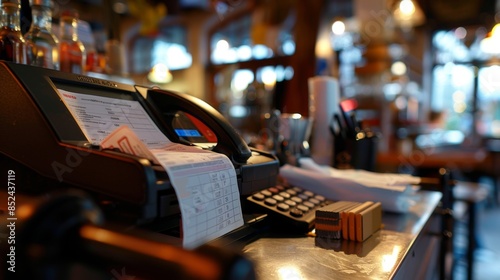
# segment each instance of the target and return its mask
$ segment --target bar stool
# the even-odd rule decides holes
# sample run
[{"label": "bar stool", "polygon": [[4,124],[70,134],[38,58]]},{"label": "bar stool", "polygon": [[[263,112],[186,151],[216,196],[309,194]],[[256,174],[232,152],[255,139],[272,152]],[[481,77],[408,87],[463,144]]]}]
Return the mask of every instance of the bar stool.
[{"label": "bar stool", "polygon": [[488,187],[483,184],[470,182],[456,181],[453,191],[454,201],[457,202],[461,202],[465,203],[467,213],[459,211],[454,211],[454,215],[455,219],[458,219],[464,215],[468,214],[467,223],[467,248],[466,252],[467,272],[467,279],[472,279],[473,277],[474,251],[477,245],[476,243],[477,215],[477,205],[481,202],[485,201],[488,195]]}]

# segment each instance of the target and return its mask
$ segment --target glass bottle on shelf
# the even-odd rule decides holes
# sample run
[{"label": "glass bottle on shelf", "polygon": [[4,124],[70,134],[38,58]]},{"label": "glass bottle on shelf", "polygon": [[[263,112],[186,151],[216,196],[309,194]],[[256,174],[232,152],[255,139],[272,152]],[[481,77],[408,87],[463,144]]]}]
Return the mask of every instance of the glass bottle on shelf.
[{"label": "glass bottle on shelf", "polygon": [[59,44],[60,66],[60,71],[69,72],[77,74],[85,74],[86,58],[86,51],[83,43],[79,40],[77,31],[78,25],[78,15],[76,11],[72,10],[67,10],[62,12],[60,19],[60,40]]},{"label": "glass bottle on shelf", "polygon": [[52,0],[30,0],[33,21],[29,31],[25,34],[24,38],[26,42],[27,60],[27,64],[37,66],[59,70],[59,51],[58,40],[51,30],[52,12],[53,3]]},{"label": "glass bottle on shelf", "polygon": [[22,35],[20,25],[20,0],[0,0],[1,5],[0,18],[0,60],[12,61],[13,62],[25,64],[26,62],[26,56],[25,41]]}]

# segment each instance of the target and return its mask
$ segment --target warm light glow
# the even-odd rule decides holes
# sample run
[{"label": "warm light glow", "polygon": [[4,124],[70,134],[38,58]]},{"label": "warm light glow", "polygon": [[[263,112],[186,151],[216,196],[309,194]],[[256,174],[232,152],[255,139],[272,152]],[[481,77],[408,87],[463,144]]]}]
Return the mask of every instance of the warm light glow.
[{"label": "warm light glow", "polygon": [[498,37],[500,34],[500,24],[496,24],[492,29],[492,37]]},{"label": "warm light glow", "polygon": [[25,205],[21,205],[21,206],[17,208],[17,216],[22,219],[27,219],[32,216],[35,211],[35,210],[31,205],[27,204]]},{"label": "warm light glow", "polygon": [[276,83],[276,77],[277,77],[276,73],[273,68],[269,69],[267,69],[267,68],[262,71],[261,78],[266,90],[270,90],[273,89]]},{"label": "warm light glow", "polygon": [[499,55],[500,53],[500,48],[498,47],[500,44],[500,24],[496,24],[492,29],[490,36],[483,39],[480,44],[480,48],[484,53],[494,55]]},{"label": "warm light glow", "polygon": [[278,273],[279,279],[286,280],[295,280],[304,279],[301,276],[300,270],[293,266],[289,266],[287,267],[282,267],[278,269]]},{"label": "warm light glow", "polygon": [[321,58],[327,59],[331,57],[333,55],[329,37],[327,36],[322,36],[317,39],[315,50],[316,56],[316,57]]},{"label": "warm light glow", "polygon": [[454,91],[452,98],[454,103],[453,104],[453,108],[454,112],[459,113],[463,113],[467,109],[465,93],[463,91],[459,91],[459,90],[455,92]]},{"label": "warm light glow", "polygon": [[161,84],[169,83],[172,79],[173,78],[168,68],[165,64],[160,63],[155,65],[154,65],[148,75],[148,78],[151,82]]},{"label": "warm light glow", "polygon": [[393,268],[396,263],[397,260],[400,252],[401,252],[401,246],[395,246],[391,255],[383,255],[382,258],[382,269],[384,272],[388,272],[392,271]]},{"label": "warm light glow", "polygon": [[402,0],[399,5],[399,9],[403,15],[410,16],[414,14],[416,9],[414,3],[410,0]]},{"label": "warm light glow", "polygon": [[467,105],[463,102],[456,102],[456,104],[455,102],[453,106],[454,112],[461,114],[459,113],[464,113],[467,108]]},{"label": "warm light glow", "polygon": [[423,12],[418,5],[411,0],[401,0],[399,4],[396,7],[393,13],[396,23],[404,29],[411,28],[411,27],[420,25],[424,23],[425,19]]},{"label": "warm light glow", "polygon": [[405,75],[407,71],[407,67],[406,67],[405,63],[404,63],[400,61],[396,61],[398,62],[394,62],[391,67],[391,71],[393,75],[400,76]]},{"label": "warm light glow", "polygon": [[336,35],[340,35],[344,34],[346,28],[344,22],[340,21],[335,21],[332,25],[332,32]]}]

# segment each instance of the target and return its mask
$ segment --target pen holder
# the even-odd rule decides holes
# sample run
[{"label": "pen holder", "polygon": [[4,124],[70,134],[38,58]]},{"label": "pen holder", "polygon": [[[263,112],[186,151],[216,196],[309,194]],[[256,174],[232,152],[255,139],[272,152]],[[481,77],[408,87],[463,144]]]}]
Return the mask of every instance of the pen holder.
[{"label": "pen holder", "polygon": [[359,130],[353,135],[345,138],[339,137],[334,137],[334,150],[333,167],[340,169],[361,169],[369,171],[373,171],[375,168],[377,151],[378,141],[378,136],[370,130]]}]

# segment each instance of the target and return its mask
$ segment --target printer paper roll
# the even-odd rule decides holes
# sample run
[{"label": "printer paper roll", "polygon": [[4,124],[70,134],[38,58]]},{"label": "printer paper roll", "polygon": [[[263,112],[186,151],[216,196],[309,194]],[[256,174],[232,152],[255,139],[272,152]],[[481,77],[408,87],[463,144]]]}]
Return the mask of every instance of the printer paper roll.
[{"label": "printer paper roll", "polygon": [[336,78],[328,76],[317,76],[308,79],[309,94],[309,114],[314,120],[312,133],[311,152],[312,159],[319,164],[332,165],[334,139],[330,130],[330,126],[334,113],[338,112],[338,109],[340,97],[338,80]]}]

